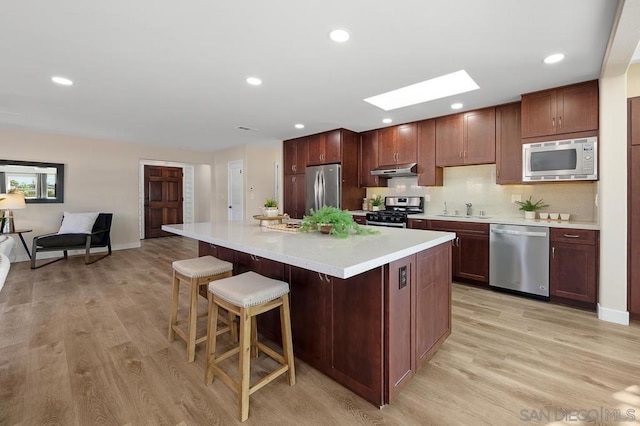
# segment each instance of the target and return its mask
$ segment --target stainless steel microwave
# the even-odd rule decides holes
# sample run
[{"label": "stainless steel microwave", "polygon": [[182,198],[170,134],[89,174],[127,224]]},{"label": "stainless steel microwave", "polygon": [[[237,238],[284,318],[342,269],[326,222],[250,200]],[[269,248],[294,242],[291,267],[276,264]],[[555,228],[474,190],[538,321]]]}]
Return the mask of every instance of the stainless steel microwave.
[{"label": "stainless steel microwave", "polygon": [[598,180],[597,169],[598,165],[597,148],[597,137],[575,139],[546,142],[523,144],[523,182],[548,181],[591,180]]}]

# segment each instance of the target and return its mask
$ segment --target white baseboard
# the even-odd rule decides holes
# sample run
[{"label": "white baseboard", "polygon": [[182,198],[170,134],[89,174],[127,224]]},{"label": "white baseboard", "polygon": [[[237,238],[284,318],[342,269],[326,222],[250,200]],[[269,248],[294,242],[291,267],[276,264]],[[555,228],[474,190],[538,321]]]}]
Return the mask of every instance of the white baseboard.
[{"label": "white baseboard", "polygon": [[[113,251],[137,248],[141,247],[140,241],[131,243],[111,245]],[[54,251],[52,252],[42,252],[38,254],[37,258],[38,260],[43,259],[43,260],[48,259],[60,257],[62,256],[62,251]],[[12,262],[17,262],[30,261],[26,253],[22,253],[12,260]],[[68,253],[69,256],[78,255],[84,255],[86,250],[69,250]],[[103,253],[109,250],[105,247],[103,248],[96,248],[91,250],[91,253],[94,254]]]},{"label": "white baseboard", "polygon": [[629,325],[629,311],[623,311],[606,308],[602,307],[598,302],[598,319],[605,321],[615,323],[623,325]]}]

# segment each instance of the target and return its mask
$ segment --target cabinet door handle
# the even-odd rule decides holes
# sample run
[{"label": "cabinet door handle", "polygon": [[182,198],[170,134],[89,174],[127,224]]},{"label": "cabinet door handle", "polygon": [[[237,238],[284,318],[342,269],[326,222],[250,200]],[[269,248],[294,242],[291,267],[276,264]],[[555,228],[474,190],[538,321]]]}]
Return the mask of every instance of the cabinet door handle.
[{"label": "cabinet door handle", "polygon": [[297,166],[296,165],[292,165],[292,171],[296,172]]},{"label": "cabinet door handle", "polygon": [[327,283],[330,282],[330,279],[327,274],[324,274],[325,280]]},{"label": "cabinet door handle", "polygon": [[552,258],[555,258],[555,247],[552,247]]},{"label": "cabinet door handle", "polygon": [[467,152],[465,149],[464,154],[464,158],[467,158]]},{"label": "cabinet door handle", "polygon": [[318,273],[318,275],[321,281],[324,281],[323,275],[320,273]]},{"label": "cabinet door handle", "polygon": [[456,237],[456,247],[460,247],[460,238],[458,237]]},{"label": "cabinet door handle", "polygon": [[462,151],[460,151],[459,154],[459,158],[462,158]]},{"label": "cabinet door handle", "polygon": [[559,127],[561,128],[563,127],[562,122],[562,116],[559,116]]},{"label": "cabinet door handle", "polygon": [[564,237],[569,238],[580,238],[580,235],[574,234],[563,234]]},{"label": "cabinet door handle", "polygon": [[555,117],[552,117],[552,127],[555,128],[556,126],[555,121]]}]

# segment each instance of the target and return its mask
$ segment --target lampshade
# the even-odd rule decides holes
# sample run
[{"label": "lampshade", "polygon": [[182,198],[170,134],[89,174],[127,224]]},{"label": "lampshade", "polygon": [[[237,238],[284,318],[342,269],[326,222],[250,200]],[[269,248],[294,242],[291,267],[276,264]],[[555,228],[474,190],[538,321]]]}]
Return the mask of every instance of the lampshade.
[{"label": "lampshade", "polygon": [[0,198],[4,198],[4,200],[0,201],[0,210],[9,209],[9,210],[24,209],[26,208],[25,197],[23,192],[13,192],[6,194],[0,194]]}]

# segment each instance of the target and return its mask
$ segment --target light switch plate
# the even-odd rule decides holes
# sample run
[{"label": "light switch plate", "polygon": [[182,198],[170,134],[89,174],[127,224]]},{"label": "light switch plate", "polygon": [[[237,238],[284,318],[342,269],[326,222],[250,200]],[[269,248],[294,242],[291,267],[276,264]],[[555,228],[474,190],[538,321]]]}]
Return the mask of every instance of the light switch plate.
[{"label": "light switch plate", "polygon": [[424,197],[424,201],[426,202],[430,202],[430,194],[425,194]]},{"label": "light switch plate", "polygon": [[522,201],[522,198],[520,194],[516,194],[511,196],[511,203],[520,202]]}]

